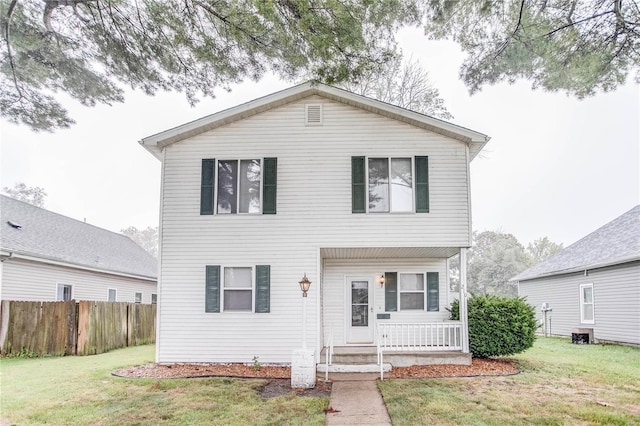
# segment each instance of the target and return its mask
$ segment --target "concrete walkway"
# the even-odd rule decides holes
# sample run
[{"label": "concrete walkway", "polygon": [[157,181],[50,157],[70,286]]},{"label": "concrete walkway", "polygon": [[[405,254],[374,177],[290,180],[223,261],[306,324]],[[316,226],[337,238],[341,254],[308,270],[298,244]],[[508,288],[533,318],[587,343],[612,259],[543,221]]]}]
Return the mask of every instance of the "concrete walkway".
[{"label": "concrete walkway", "polygon": [[379,375],[375,373],[333,373],[329,375],[329,380],[333,382],[329,406],[336,412],[327,412],[325,424],[329,426],[340,425],[391,425],[391,421],[383,401],[382,397],[377,388],[376,381]]}]

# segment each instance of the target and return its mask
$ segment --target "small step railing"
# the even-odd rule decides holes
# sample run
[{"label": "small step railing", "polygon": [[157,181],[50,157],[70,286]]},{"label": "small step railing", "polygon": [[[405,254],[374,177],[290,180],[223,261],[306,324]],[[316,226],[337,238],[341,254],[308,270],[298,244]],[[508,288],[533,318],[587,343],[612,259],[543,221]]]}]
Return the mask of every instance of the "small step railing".
[{"label": "small step railing", "polygon": [[325,353],[325,362],[326,366],[325,373],[325,381],[328,381],[329,367],[332,363],[333,351],[334,351],[333,336],[333,332],[330,327],[328,334],[325,338],[325,343],[324,347]]},{"label": "small step railing", "polygon": [[446,321],[448,322],[426,323],[379,323],[377,326],[377,347],[378,361],[380,368],[381,379],[383,379],[383,355],[385,352],[450,351],[455,351],[462,350],[461,325],[460,321]]}]

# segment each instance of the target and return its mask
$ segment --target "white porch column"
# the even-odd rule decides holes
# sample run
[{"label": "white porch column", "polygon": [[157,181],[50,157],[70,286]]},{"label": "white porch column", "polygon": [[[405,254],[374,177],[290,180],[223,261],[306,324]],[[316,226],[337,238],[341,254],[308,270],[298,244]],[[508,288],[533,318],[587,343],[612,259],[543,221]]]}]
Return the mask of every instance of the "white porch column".
[{"label": "white porch column", "polygon": [[460,277],[459,310],[461,325],[461,329],[462,349],[464,353],[469,353],[469,343],[468,320],[467,297],[467,248],[460,248]]}]

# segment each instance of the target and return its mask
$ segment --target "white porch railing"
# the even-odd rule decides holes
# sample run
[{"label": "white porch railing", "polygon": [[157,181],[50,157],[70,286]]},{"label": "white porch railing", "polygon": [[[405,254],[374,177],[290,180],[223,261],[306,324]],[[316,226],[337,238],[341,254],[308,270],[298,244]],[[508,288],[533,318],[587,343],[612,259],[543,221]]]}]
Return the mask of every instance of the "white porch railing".
[{"label": "white porch railing", "polygon": [[381,379],[383,379],[383,352],[392,352],[435,351],[455,351],[462,350],[461,325],[460,321],[447,321],[449,322],[426,323],[379,323],[377,326],[377,344],[378,362],[380,366]]}]

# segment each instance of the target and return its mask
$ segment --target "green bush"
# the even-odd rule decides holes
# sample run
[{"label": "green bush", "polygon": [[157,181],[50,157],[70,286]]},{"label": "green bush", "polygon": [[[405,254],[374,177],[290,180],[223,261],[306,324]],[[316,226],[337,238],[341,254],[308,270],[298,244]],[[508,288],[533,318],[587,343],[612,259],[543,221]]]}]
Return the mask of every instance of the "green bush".
[{"label": "green bush", "polygon": [[[520,353],[533,346],[535,339],[536,324],[534,308],[528,305],[523,298],[509,298],[492,295],[480,295],[471,297],[468,301],[469,339],[470,352],[477,358],[484,358],[511,355]],[[450,311],[452,320],[459,320],[459,301],[455,300],[452,304]]]}]

